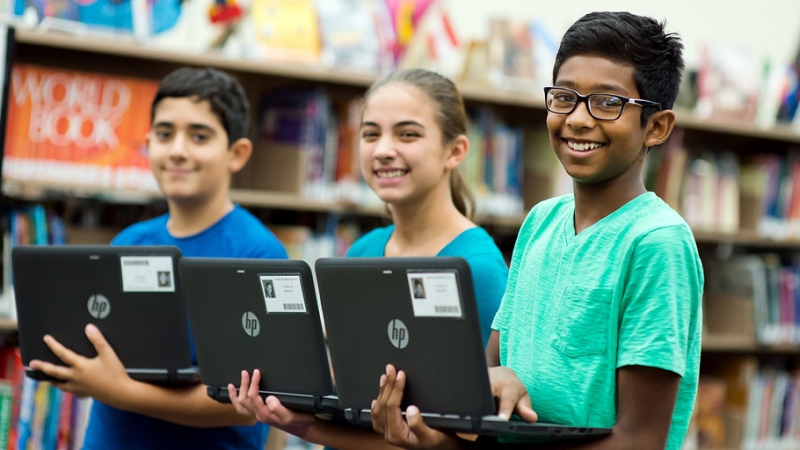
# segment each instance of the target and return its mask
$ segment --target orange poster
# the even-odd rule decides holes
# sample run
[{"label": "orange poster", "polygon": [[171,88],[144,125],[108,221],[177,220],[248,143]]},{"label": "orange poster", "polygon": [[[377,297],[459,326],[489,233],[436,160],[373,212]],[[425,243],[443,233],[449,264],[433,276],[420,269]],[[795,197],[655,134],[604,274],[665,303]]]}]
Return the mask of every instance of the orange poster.
[{"label": "orange poster", "polygon": [[9,94],[5,150],[3,164],[3,179],[57,185],[158,191],[149,167],[145,138],[150,126],[150,105],[158,86],[156,81],[58,69],[16,63],[12,70]]}]

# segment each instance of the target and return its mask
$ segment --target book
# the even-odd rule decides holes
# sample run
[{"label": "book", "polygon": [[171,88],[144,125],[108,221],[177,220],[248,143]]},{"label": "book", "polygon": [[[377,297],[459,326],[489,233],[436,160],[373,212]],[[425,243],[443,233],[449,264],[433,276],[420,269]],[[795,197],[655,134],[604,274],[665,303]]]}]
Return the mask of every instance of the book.
[{"label": "book", "polygon": [[126,77],[121,77],[16,63],[12,69],[3,170],[4,180],[86,187],[144,190],[156,193],[158,189],[147,159],[145,138],[150,126],[150,104],[158,85],[157,81]]},{"label": "book", "polygon": [[250,15],[254,25],[255,43],[252,56],[256,59],[264,59],[280,61],[309,63],[318,61],[320,57],[320,40],[314,0],[253,0],[250,9]]}]

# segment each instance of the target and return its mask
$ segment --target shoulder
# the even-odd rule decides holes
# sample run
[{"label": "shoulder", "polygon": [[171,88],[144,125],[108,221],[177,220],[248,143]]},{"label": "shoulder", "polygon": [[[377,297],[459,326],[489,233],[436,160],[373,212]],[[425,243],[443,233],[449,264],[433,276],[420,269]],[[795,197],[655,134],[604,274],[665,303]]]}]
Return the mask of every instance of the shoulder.
[{"label": "shoulder", "polygon": [[458,236],[439,253],[440,256],[460,256],[468,262],[475,278],[490,277],[499,277],[503,279],[507,278],[508,269],[504,258],[493,237],[482,227],[475,227],[464,231]]},{"label": "shoulder", "polygon": [[683,217],[653,193],[648,193],[630,211],[630,216],[627,220],[630,224],[630,233],[640,244],[654,244],[664,241],[671,241],[677,240],[695,243],[691,229]]},{"label": "shoulder", "polygon": [[165,214],[155,218],[133,224],[127,227],[115,236],[111,243],[113,245],[139,245],[146,244],[159,245],[162,235],[167,234],[166,225],[169,215]]},{"label": "shoulder", "polygon": [[394,225],[377,228],[363,235],[353,243],[347,253],[347,257],[372,256],[383,256],[385,251],[385,247],[394,229]]},{"label": "shoulder", "polygon": [[225,217],[221,223],[220,233],[225,236],[232,246],[239,248],[244,257],[287,258],[288,256],[283,245],[277,238],[262,222],[243,207],[236,205],[229,215]]}]

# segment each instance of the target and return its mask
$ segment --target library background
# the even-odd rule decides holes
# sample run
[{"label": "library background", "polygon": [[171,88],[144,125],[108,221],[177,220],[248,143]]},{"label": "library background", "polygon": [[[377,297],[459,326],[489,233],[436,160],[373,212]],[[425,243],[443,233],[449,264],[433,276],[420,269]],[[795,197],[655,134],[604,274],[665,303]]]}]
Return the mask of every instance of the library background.
[{"label": "library background", "polygon": [[[678,32],[684,40],[687,71],[676,108],[679,123],[669,142],[649,154],[645,184],[680,212],[693,228],[706,273],[701,381],[686,449],[800,449],[800,159],[800,3],[776,0],[736,6],[720,0],[697,2],[676,0],[667,5],[643,5],[635,1],[574,1],[555,10],[529,1],[395,0],[92,0],[0,0],[0,44],[4,92],[0,137],[4,134],[0,226],[2,233],[0,317],[0,448],[80,448],[89,403],[20,375],[10,263],[11,246],[29,244],[106,244],[121,228],[167,211],[151,176],[144,147],[150,101],[160,78],[180,66],[213,66],[233,73],[246,88],[252,107],[254,153],[245,170],[234,178],[232,199],[255,214],[280,238],[293,258],[310,261],[323,256],[341,256],[359,235],[389,221],[379,200],[361,183],[356,155],[359,98],[378,75],[402,66],[434,69],[456,81],[466,100],[471,120],[469,156],[461,168],[477,199],[478,222],[492,234],[508,259],[525,213],[540,200],[571,191],[571,183],[552,153],[546,131],[541,87],[549,83],[555,50],[566,27],[583,14],[595,10],[625,10],[667,20],[667,30]],[[276,432],[268,445],[272,448],[311,448],[306,444]]]}]

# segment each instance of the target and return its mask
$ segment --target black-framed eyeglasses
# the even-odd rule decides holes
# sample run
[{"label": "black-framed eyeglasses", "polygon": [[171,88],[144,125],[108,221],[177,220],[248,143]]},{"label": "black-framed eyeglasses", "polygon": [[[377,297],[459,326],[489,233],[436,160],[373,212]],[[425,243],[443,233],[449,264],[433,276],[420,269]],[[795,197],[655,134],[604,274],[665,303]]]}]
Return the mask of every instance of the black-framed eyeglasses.
[{"label": "black-framed eyeglasses", "polygon": [[642,107],[657,107],[660,111],[662,108],[660,103],[642,99],[635,99],[613,94],[597,93],[584,96],[572,89],[559,87],[544,87],[546,109],[554,114],[569,114],[573,112],[579,103],[585,102],[592,117],[599,120],[615,120],[620,117],[626,105],[633,104]]}]

